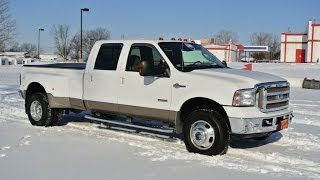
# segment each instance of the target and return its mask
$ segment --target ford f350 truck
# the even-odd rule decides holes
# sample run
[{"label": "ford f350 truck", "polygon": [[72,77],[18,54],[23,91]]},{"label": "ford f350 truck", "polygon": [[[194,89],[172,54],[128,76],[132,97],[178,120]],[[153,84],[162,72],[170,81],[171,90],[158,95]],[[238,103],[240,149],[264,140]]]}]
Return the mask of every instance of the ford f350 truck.
[{"label": "ford f350 truck", "polygon": [[[270,74],[229,68],[212,54],[200,45],[191,42],[179,41],[149,40],[104,40],[95,42],[86,64],[72,63],[40,64],[23,65],[21,76],[20,92],[25,101],[26,112],[32,125],[41,126],[53,126],[59,124],[62,110],[90,111],[94,114],[119,115],[160,120],[174,129],[176,134],[182,134],[187,150],[191,152],[209,155],[225,154],[228,148],[231,135],[237,135],[248,138],[265,138],[272,133],[287,128],[292,119],[292,112],[289,108],[289,83],[284,79]],[[86,118],[104,121],[103,116],[92,116]]]}]

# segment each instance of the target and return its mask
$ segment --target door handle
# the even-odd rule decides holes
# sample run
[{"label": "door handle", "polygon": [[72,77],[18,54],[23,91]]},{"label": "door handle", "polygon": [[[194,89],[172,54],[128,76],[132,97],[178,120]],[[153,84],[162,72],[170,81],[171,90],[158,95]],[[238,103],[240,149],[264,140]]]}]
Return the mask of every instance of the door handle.
[{"label": "door handle", "polygon": [[166,99],[158,99],[159,102],[168,102],[168,100]]},{"label": "door handle", "polygon": [[181,85],[178,83],[176,83],[172,86],[175,88],[186,88],[186,86],[185,85]]}]

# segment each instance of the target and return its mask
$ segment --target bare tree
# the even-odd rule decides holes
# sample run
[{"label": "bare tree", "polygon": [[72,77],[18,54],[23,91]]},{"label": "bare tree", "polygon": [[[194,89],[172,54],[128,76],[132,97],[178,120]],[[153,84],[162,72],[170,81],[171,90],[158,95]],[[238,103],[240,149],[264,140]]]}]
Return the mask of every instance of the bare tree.
[{"label": "bare tree", "polygon": [[90,30],[85,32],[83,38],[83,49],[86,55],[90,55],[89,54],[95,42],[99,40],[106,40],[110,39],[111,36],[109,31],[107,29],[100,27],[97,28],[92,30]]},{"label": "bare tree", "polygon": [[[97,28],[92,30],[87,31],[83,31],[83,48],[84,56],[88,56],[95,42],[99,40],[106,40],[110,39],[110,33],[107,29],[100,27]],[[81,45],[80,36],[80,32],[78,32],[72,37],[71,42],[71,50],[72,58],[77,59],[79,60],[80,56]]]},{"label": "bare tree", "polygon": [[79,62],[80,56],[81,44],[80,37],[80,33],[78,33],[74,35],[71,40],[71,52],[72,58],[77,59]]},{"label": "bare tree", "polygon": [[4,50],[6,43],[7,43],[14,39],[16,26],[15,22],[12,18],[9,12],[9,1],[7,0],[0,0],[0,50]]},{"label": "bare tree", "polygon": [[6,48],[5,47],[5,51],[13,52],[17,52],[21,51],[20,47],[18,42],[12,42],[10,47]]},{"label": "bare tree", "polygon": [[30,57],[33,57],[37,55],[37,49],[36,45],[29,43],[25,43],[21,44],[19,49],[21,50],[19,51],[27,52]]},{"label": "bare tree", "polygon": [[230,42],[235,43],[237,43],[239,39],[239,37],[237,33],[229,30],[220,30],[215,36],[214,34],[215,44],[229,44]]},{"label": "bare tree", "polygon": [[280,51],[280,43],[279,39],[281,39],[275,35],[271,33],[261,32],[256,32],[250,35],[250,41],[252,45],[264,46],[268,46],[269,48],[269,53],[262,53],[264,52],[258,53],[253,53],[252,56],[257,59],[264,59],[268,57],[268,58],[272,59],[276,53]]},{"label": "bare tree", "polygon": [[52,29],[53,36],[55,44],[56,50],[58,54],[59,55],[66,60],[67,60],[69,55],[70,55],[71,50],[70,35],[70,27],[67,25],[54,25]]}]

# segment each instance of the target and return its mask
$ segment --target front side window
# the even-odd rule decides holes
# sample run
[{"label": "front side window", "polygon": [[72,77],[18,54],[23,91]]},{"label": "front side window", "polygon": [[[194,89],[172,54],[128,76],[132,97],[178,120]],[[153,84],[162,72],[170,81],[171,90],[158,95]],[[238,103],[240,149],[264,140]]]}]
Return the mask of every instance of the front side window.
[{"label": "front side window", "polygon": [[96,70],[116,70],[119,58],[123,46],[124,45],[120,43],[117,43],[113,44],[102,44],[98,53],[94,68]]},{"label": "front side window", "polygon": [[160,72],[163,68],[165,64],[164,60],[163,59],[160,54],[154,46],[146,44],[133,44],[130,50],[129,55],[127,61],[126,67],[126,71],[130,71],[137,72],[139,71],[139,65],[141,61],[148,61],[151,65],[154,72],[153,74],[157,74],[157,72]]},{"label": "front side window", "polygon": [[159,43],[160,48],[164,51],[164,52],[177,70],[185,72],[191,71],[196,69],[219,68],[223,68],[225,67],[218,58],[211,53],[203,47],[200,45],[192,43],[186,42],[163,42]]}]

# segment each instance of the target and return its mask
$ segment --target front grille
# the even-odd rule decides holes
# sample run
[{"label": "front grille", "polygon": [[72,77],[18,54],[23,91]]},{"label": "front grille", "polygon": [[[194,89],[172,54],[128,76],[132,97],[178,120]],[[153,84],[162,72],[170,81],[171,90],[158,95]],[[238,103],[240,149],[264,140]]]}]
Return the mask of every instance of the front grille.
[{"label": "front grille", "polygon": [[257,91],[256,96],[257,105],[259,109],[263,112],[268,112],[280,110],[288,108],[289,104],[290,91],[290,87],[288,82],[273,82],[275,83],[270,83],[258,84],[256,87]]}]

